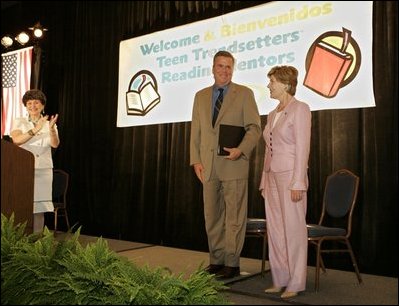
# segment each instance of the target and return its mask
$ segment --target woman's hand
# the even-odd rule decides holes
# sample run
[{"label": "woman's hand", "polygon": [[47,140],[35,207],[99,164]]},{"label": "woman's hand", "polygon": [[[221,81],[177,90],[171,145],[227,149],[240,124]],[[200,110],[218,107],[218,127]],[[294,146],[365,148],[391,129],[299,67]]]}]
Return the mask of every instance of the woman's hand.
[{"label": "woman's hand", "polygon": [[[54,126],[58,118],[58,114],[54,115],[52,115],[50,119],[49,124],[50,129],[54,129]],[[47,115],[46,117],[48,117]]]},{"label": "woman's hand", "polygon": [[303,194],[304,191],[302,190],[291,190],[291,199],[293,202],[297,202],[301,200],[302,200]]},{"label": "woman's hand", "polygon": [[60,143],[60,141],[58,135],[58,134],[55,128],[55,124],[58,118],[58,114],[51,116],[49,122],[50,141],[50,143],[51,147],[56,148],[57,148]]},{"label": "woman's hand", "polygon": [[39,132],[47,121],[48,119],[48,115],[44,116],[42,116],[37,122],[33,130],[33,131],[35,134]]}]

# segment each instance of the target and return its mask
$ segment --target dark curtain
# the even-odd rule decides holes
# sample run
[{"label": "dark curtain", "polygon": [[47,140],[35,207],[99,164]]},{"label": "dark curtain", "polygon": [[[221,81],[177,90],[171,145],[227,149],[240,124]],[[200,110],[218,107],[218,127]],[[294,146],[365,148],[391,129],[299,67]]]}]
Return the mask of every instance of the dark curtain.
[{"label": "dark curtain", "polygon": [[[119,41],[233,11],[258,4],[263,1],[145,1],[141,2],[107,1],[68,2],[58,1],[39,1],[34,2],[19,2],[2,10],[2,34],[30,27],[38,21],[49,29],[42,43],[41,84],[48,97],[47,114],[59,113],[59,128],[61,145],[54,153],[55,167],[70,172],[70,186],[68,201],[71,223],[81,226],[84,234],[197,250],[208,251],[203,218],[202,189],[189,164],[190,122],[122,128],[116,128]],[[379,1],[373,3],[373,72],[376,107],[359,109],[312,111],[312,138],[309,168],[310,186],[309,191],[308,222],[316,222],[319,217],[324,186],[327,175],[341,168],[347,168],[360,176],[360,187],[352,237],[353,247],[358,259],[361,272],[392,276],[397,276],[397,184],[398,132],[397,107],[398,95],[397,82],[397,2]],[[264,151],[262,139],[254,152],[250,170],[248,216],[264,217],[264,205],[258,189]],[[242,256],[261,258],[261,242],[247,240]],[[328,263],[339,269],[350,269],[348,260],[333,257]],[[266,122],[266,116],[262,116],[262,128]]]}]

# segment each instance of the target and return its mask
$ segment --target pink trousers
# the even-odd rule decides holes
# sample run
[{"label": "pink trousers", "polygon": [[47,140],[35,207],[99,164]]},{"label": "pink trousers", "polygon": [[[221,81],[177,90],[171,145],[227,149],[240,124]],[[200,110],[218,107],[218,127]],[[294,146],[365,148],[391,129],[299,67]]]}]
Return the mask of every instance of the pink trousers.
[{"label": "pink trousers", "polygon": [[306,290],[307,258],[308,243],[307,239],[306,216],[307,198],[305,190],[301,201],[295,202],[291,201],[291,192],[288,188],[292,177],[293,171],[287,171],[283,172],[268,172],[266,176],[265,185],[265,209],[266,213],[269,253],[269,259],[274,287],[286,287],[286,291],[300,292]]}]

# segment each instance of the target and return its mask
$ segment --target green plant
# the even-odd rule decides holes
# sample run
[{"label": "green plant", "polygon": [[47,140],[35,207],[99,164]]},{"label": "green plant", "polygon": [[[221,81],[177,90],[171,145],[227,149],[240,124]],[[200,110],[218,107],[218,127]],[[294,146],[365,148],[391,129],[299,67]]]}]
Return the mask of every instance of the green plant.
[{"label": "green plant", "polygon": [[109,249],[106,240],[100,238],[94,243],[82,247],[78,241],[80,227],[71,238],[64,241],[56,241],[52,233],[45,229],[42,235],[28,235],[24,234],[25,225],[15,225],[13,216],[8,219],[2,214],[1,261],[1,304],[6,305],[34,305],[38,304],[47,305],[137,305],[150,304],[154,305],[223,304],[229,304],[221,292],[225,289],[223,284],[200,268],[186,279],[182,275],[174,276],[164,269],[151,270],[147,267],[138,267]]}]

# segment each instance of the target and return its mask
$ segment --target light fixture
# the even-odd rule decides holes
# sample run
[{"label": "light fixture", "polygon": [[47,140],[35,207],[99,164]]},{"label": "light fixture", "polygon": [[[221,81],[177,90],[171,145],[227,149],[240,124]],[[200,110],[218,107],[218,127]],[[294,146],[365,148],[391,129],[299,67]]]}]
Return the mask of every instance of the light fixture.
[{"label": "light fixture", "polygon": [[33,34],[35,38],[41,38],[43,35],[45,30],[46,31],[48,30],[44,28],[43,27],[40,23],[41,22],[37,22],[33,27],[29,28],[29,29],[33,31]]},{"label": "light fixture", "polygon": [[39,38],[43,36],[43,30],[39,28],[37,28],[33,30],[33,33],[35,37]]},{"label": "light fixture", "polygon": [[24,45],[29,42],[30,38],[28,34],[24,31],[19,34],[18,35],[15,39],[22,45]]},{"label": "light fixture", "polygon": [[1,40],[1,44],[6,48],[8,48],[12,46],[14,41],[12,37],[9,35],[5,35]]},{"label": "light fixture", "polygon": [[14,39],[14,33],[12,36],[7,34],[1,38],[1,45],[6,49],[16,48],[15,47],[14,40],[18,42],[20,46],[24,46],[32,43],[30,42],[32,39],[34,44],[39,45],[40,41],[43,39],[44,33],[44,32],[48,30],[41,25],[38,21],[34,26],[29,28],[32,32],[32,33],[26,32],[28,31],[24,31],[20,32]]}]

